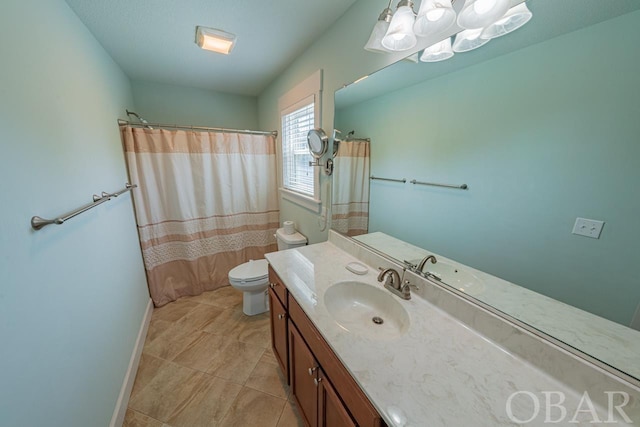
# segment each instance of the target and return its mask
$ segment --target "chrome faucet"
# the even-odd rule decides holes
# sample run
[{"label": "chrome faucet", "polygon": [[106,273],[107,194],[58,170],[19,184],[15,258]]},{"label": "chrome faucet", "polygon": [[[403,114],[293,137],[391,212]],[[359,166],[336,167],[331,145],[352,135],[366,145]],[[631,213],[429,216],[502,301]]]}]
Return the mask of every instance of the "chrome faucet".
[{"label": "chrome faucet", "polygon": [[430,255],[425,257],[420,261],[416,267],[416,271],[423,274],[424,266],[428,263],[426,262],[431,261],[432,264],[436,264],[437,260],[435,256],[434,255]]},{"label": "chrome faucet", "polygon": [[392,268],[388,268],[384,269],[380,267],[381,272],[379,274],[377,279],[380,283],[384,281],[384,287],[396,295],[403,299],[408,300],[411,298],[409,281],[407,281],[402,285],[401,280],[399,272]]}]

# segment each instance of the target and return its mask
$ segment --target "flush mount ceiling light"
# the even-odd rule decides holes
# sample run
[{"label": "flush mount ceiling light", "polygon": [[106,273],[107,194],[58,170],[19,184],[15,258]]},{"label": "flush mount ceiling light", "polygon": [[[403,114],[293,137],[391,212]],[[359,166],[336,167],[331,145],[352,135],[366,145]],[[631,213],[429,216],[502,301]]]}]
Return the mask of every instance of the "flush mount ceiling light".
[{"label": "flush mount ceiling light", "polygon": [[508,8],[511,0],[466,0],[457,16],[452,6],[456,0],[423,0],[416,16],[412,0],[399,0],[395,14],[390,10],[392,0],[389,0],[389,5],[380,15],[377,22],[365,47],[368,51],[383,53],[409,50],[416,46],[419,37],[427,37],[444,33],[456,24],[464,29],[455,36],[452,49],[449,47],[451,41],[444,40],[425,49],[420,59],[423,62],[435,62],[447,59],[453,56],[453,52],[466,52],[482,46],[492,39],[516,30],[528,22],[532,16],[524,1],[511,9]]},{"label": "flush mount ceiling light", "polygon": [[229,54],[232,50],[235,44],[236,36],[221,30],[197,26],[196,29],[196,34],[195,43],[202,49],[224,54]]}]

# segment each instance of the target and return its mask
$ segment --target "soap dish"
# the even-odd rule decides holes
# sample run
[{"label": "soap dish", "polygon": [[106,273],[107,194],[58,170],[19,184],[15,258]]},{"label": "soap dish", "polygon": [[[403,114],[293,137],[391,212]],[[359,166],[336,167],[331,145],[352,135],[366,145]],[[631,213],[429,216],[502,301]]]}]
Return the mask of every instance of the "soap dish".
[{"label": "soap dish", "polygon": [[362,275],[364,275],[368,273],[368,268],[363,264],[356,262],[350,262],[350,263],[346,265],[346,269],[350,271],[355,274]]}]

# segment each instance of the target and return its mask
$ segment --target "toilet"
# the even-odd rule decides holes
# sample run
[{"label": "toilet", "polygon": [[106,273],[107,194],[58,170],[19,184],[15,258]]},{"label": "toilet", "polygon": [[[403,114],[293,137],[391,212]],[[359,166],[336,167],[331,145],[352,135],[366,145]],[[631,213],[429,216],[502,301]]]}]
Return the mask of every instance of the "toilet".
[{"label": "toilet", "polygon": [[[268,272],[268,262],[264,259],[259,260],[251,260],[232,269],[228,275],[230,285],[235,288],[243,292],[243,312],[250,316],[260,314],[269,310],[268,297],[266,291],[269,283]],[[307,238],[298,232],[287,235],[284,228],[279,228],[276,232],[278,251],[303,246],[307,244]]]}]

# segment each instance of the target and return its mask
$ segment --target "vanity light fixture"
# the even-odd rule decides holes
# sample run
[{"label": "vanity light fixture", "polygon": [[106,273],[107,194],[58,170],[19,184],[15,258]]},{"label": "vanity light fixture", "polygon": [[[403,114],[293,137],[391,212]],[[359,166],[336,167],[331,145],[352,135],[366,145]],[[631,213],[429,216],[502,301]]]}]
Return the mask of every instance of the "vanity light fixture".
[{"label": "vanity light fixture", "polygon": [[413,2],[410,0],[402,0],[397,4],[397,9],[392,18],[387,31],[381,42],[383,47],[390,51],[404,51],[413,48],[417,43],[417,38],[413,30],[415,19],[415,15],[413,9]]},{"label": "vanity light fixture", "polygon": [[235,44],[236,36],[221,30],[197,26],[196,31],[195,43],[202,49],[211,51],[227,55],[231,52]]},{"label": "vanity light fixture", "polygon": [[443,31],[449,28],[456,20],[456,14],[452,6],[452,0],[422,0],[413,29],[417,36],[423,37]]},{"label": "vanity light fixture", "polygon": [[457,22],[460,27],[467,29],[481,29],[492,24],[504,16],[509,8],[509,0],[466,0],[465,4],[458,16]]},{"label": "vanity light fixture", "polygon": [[[452,48],[449,48],[450,41],[444,40],[425,49],[420,58],[421,62],[435,62],[444,60],[453,56],[453,52],[466,52],[482,46],[492,39],[516,30],[528,22],[532,16],[524,1],[509,10],[510,0],[466,0],[457,17],[452,5],[457,0],[422,0],[417,16],[413,10],[413,2],[409,0],[399,0],[396,12],[392,13],[390,0],[388,7],[384,9],[377,22],[365,47],[368,51],[384,53],[408,50],[416,46],[418,37],[427,37],[434,34],[443,33],[457,22],[464,30],[455,35]],[[381,37],[386,28],[386,33]]]},{"label": "vanity light fixture", "polygon": [[380,15],[364,48],[365,50],[373,52],[388,52],[388,50],[383,47],[382,42],[383,37],[386,35],[393,13],[390,8],[392,0],[389,0],[389,4],[387,8],[384,9]]},{"label": "vanity light fixture", "polygon": [[425,62],[437,62],[446,60],[455,55],[452,49],[451,38],[447,36],[447,38],[425,49],[420,57],[420,61]]},{"label": "vanity light fixture", "polygon": [[514,31],[526,24],[532,17],[532,13],[524,2],[516,6],[508,10],[508,11],[504,16],[494,23],[484,29],[481,35],[481,38],[486,39],[491,39],[499,37]]},{"label": "vanity light fixture", "polygon": [[467,52],[478,48],[488,43],[491,39],[486,39],[480,38],[483,30],[481,27],[480,29],[468,29],[456,34],[453,45],[453,51],[459,53]]}]

